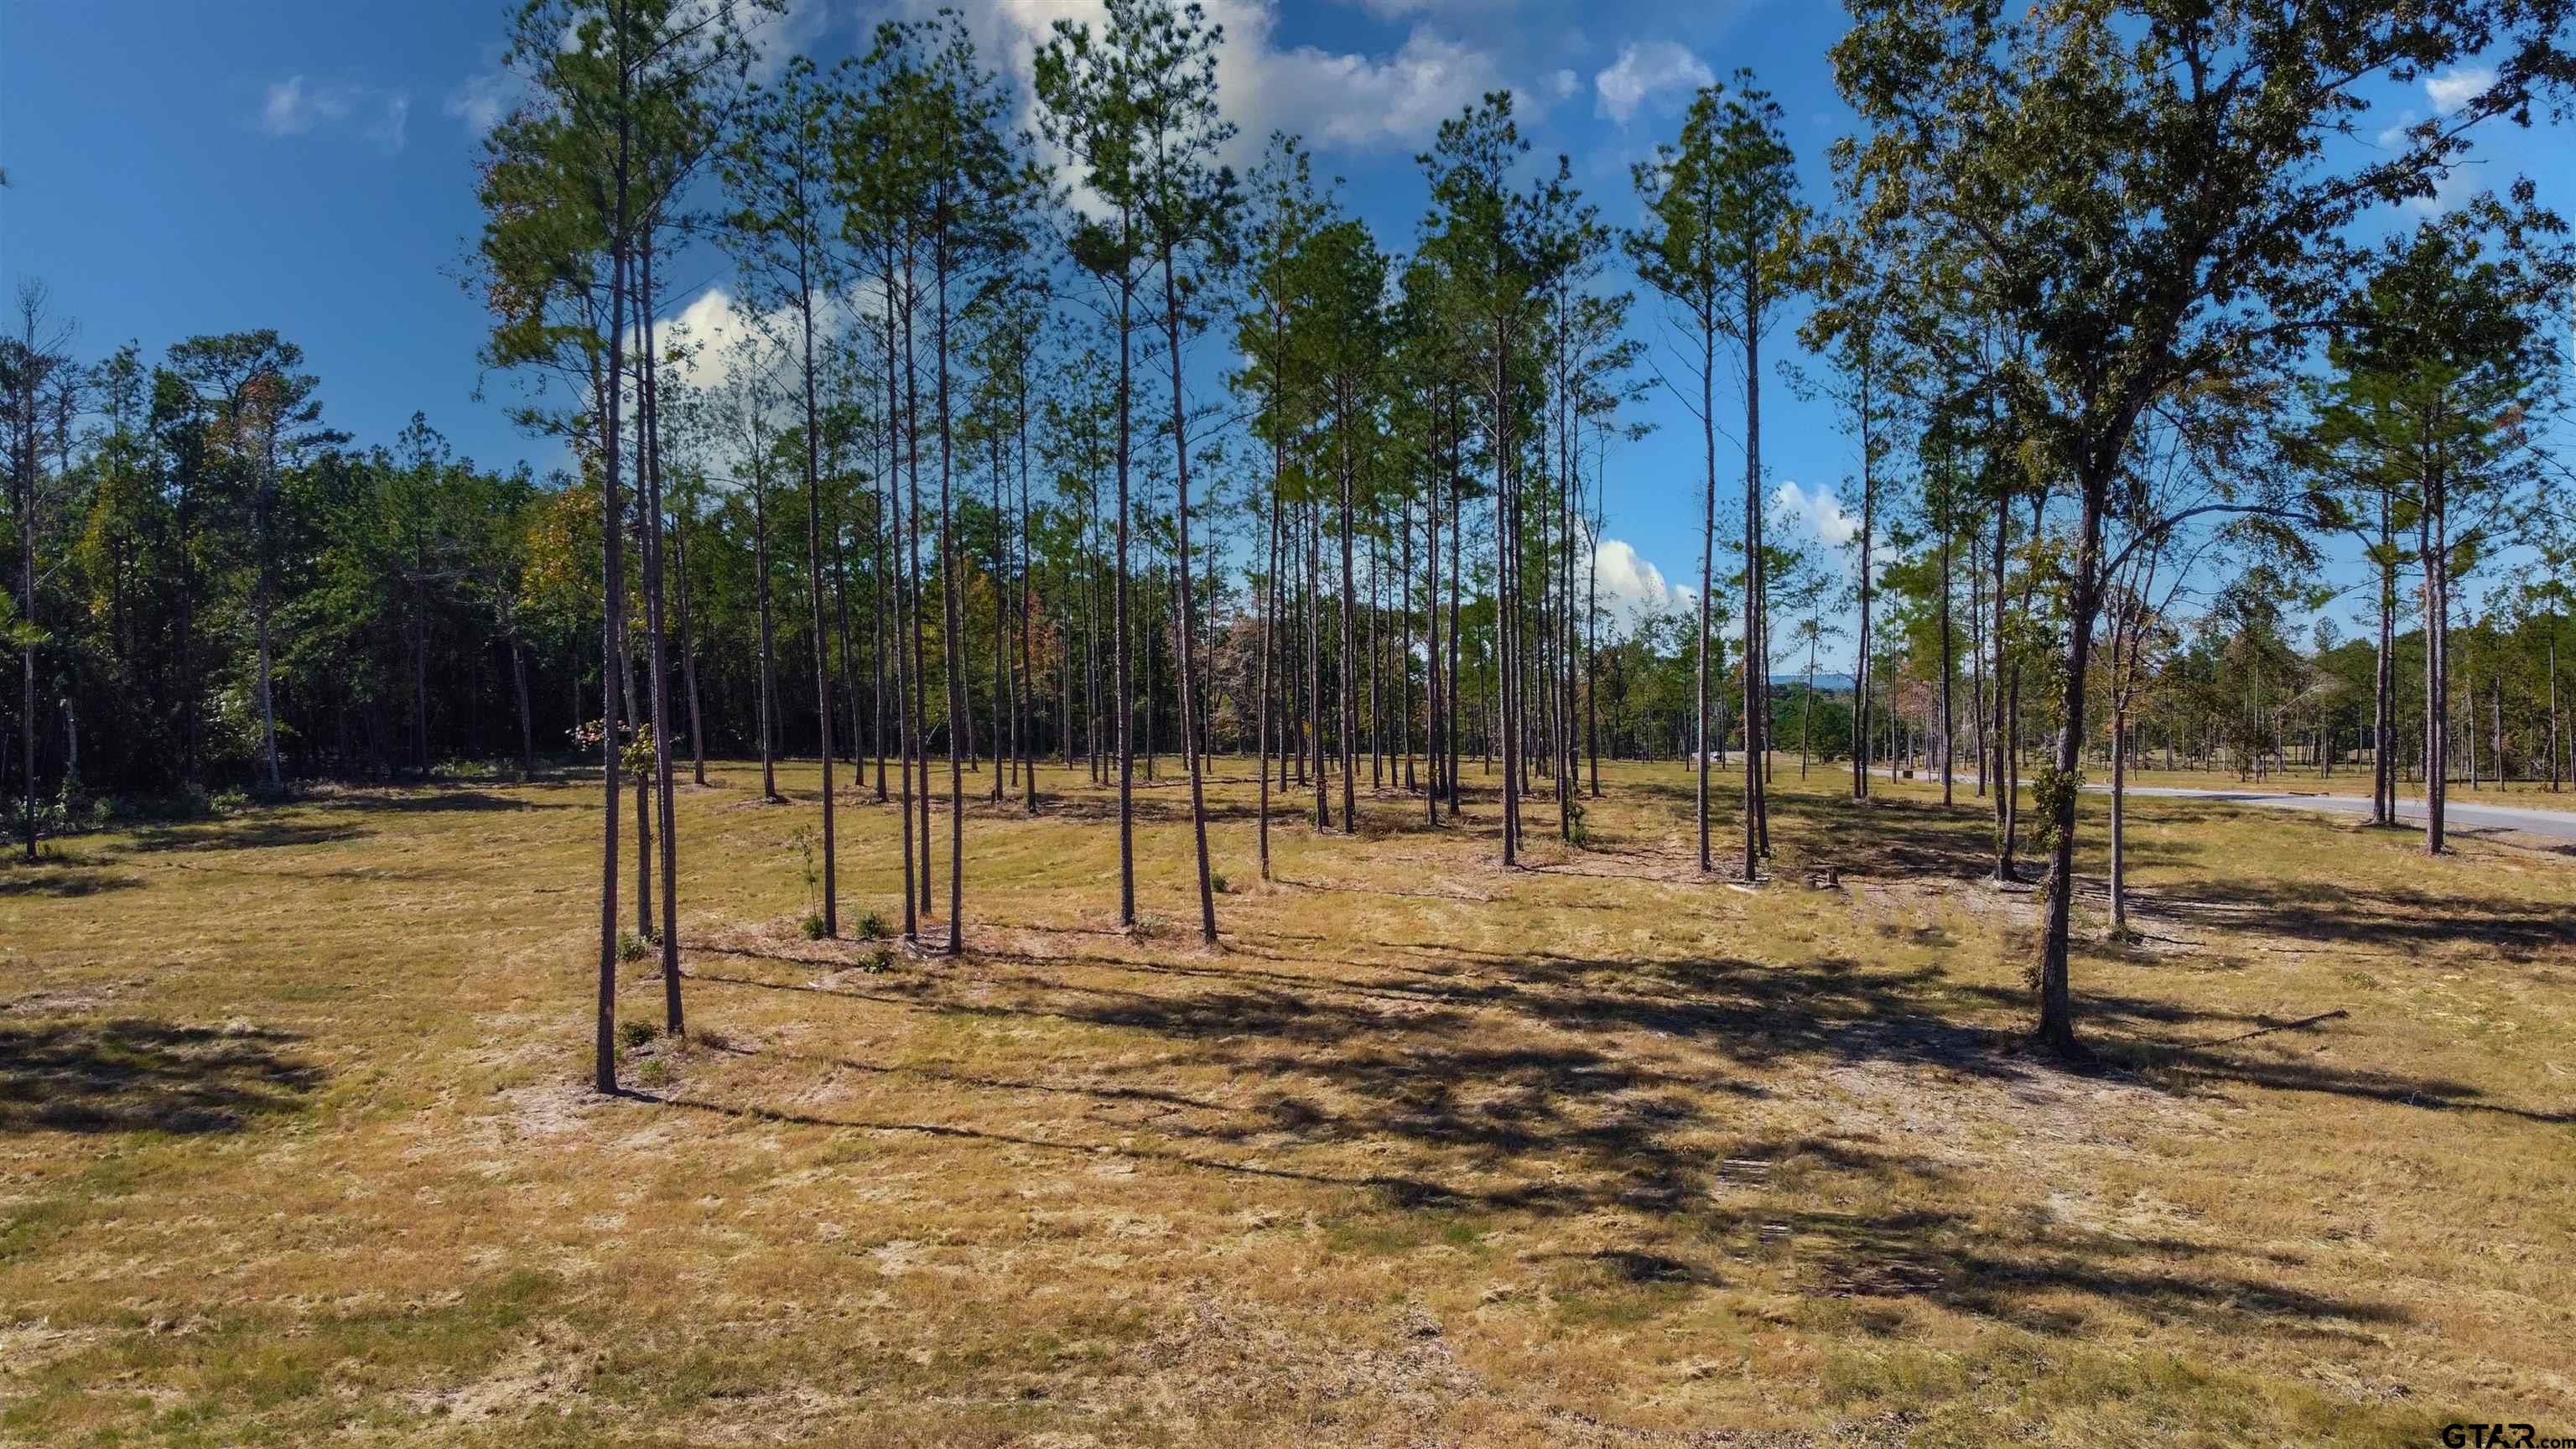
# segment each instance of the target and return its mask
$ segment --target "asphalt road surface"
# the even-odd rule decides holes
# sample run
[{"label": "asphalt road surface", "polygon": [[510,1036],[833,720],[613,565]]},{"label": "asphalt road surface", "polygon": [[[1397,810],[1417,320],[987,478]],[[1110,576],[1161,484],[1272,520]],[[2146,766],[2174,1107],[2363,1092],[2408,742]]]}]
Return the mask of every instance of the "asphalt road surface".
[{"label": "asphalt road surface", "polygon": [[[2366,816],[2370,808],[2369,800],[2355,796],[2265,790],[2253,787],[2225,789],[2128,785],[2125,792],[2130,796],[2194,799],[2271,808],[2302,809]],[[2576,841],[2576,811],[2502,806],[2454,801],[2446,805],[2446,824],[2451,828],[2501,829]],[[2422,799],[2400,799],[2396,804],[2399,823],[2421,830],[2425,814]],[[1960,783],[1974,784],[1975,772],[1962,770],[1953,777]],[[2108,785],[2088,784],[2088,792],[2107,793]],[[1917,777],[1937,780],[1937,773]]]},{"label": "asphalt road surface", "polygon": [[[2272,792],[2255,789],[2213,789],[2130,785],[2126,788],[2130,796],[2199,799],[2274,808],[2319,810],[2367,816],[2370,802],[2360,797],[2324,794]],[[2501,806],[2454,801],[2446,805],[2445,820],[2451,828],[2470,827],[2512,830],[2576,841],[2576,811]],[[2396,804],[2399,823],[2422,828],[2424,807],[2423,801],[2400,798]]]}]

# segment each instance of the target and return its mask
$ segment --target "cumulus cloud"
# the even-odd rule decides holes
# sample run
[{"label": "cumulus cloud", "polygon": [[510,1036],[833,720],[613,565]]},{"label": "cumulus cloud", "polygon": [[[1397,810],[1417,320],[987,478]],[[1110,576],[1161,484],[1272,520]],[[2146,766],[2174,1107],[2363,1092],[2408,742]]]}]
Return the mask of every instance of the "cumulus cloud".
[{"label": "cumulus cloud", "polygon": [[[1417,145],[1429,138],[1439,123],[1490,90],[1512,90],[1525,110],[1543,110],[1548,100],[1543,87],[1515,87],[1496,54],[1445,33],[1425,19],[1392,50],[1346,51],[1280,43],[1280,0],[1204,0],[1208,19],[1225,33],[1217,68],[1227,116],[1240,127],[1234,161],[1249,161],[1274,129],[1300,133],[1318,147],[1352,150],[1391,149]],[[965,19],[986,61],[1007,71],[1027,98],[1034,50],[1049,39],[1059,19],[1101,28],[1106,14],[1099,0],[993,0],[967,9]],[[926,17],[947,0],[901,0],[905,13]],[[1455,0],[1387,9],[1389,15],[1453,9]]]},{"label": "cumulus cloud", "polygon": [[316,82],[299,73],[267,86],[257,122],[260,131],[275,138],[296,137],[356,121],[361,136],[389,154],[400,151],[405,143],[410,94],[343,82]]},{"label": "cumulus cloud", "polygon": [[1603,537],[1594,548],[1593,564],[1597,574],[1602,609],[1621,632],[1633,629],[1642,620],[1696,607],[1696,590],[1668,581],[1660,569],[1623,540]]},{"label": "cumulus cloud", "polygon": [[2450,114],[2478,98],[2495,83],[2496,73],[2491,67],[2466,66],[2447,69],[2425,78],[2424,86],[2434,108],[2439,113]]},{"label": "cumulus cloud", "polygon": [[1614,62],[1595,76],[1596,112],[1622,125],[1631,120],[1648,100],[1659,93],[1676,90],[1694,91],[1713,83],[1715,77],[1709,67],[1690,51],[1671,41],[1652,41],[1625,45]]},{"label": "cumulus cloud", "polygon": [[1793,481],[1783,481],[1774,489],[1769,516],[1776,521],[1774,526],[1805,532],[1826,545],[1837,548],[1850,544],[1858,535],[1860,523],[1857,515],[1847,510],[1836,495],[1822,488],[1810,491]]},{"label": "cumulus cloud", "polygon": [[1269,116],[1263,131],[1275,128],[1302,130],[1317,144],[1361,148],[1417,142],[1432,133],[1442,121],[1488,91],[1509,88],[1494,58],[1480,49],[1417,27],[1396,52],[1382,57],[1324,51],[1308,45],[1262,54],[1251,71],[1249,113]]},{"label": "cumulus cloud", "polygon": [[[796,335],[798,320],[792,308],[784,305],[764,312],[748,307],[727,287],[717,285],[708,287],[659,325],[656,341],[666,354],[675,349],[685,350],[687,360],[678,369],[684,381],[698,388],[715,388],[746,372],[782,373],[788,361],[787,345]],[[819,335],[828,337],[835,310],[828,297],[817,318]],[[640,344],[640,327],[629,341]]]},{"label": "cumulus cloud", "polygon": [[[679,369],[684,380],[695,387],[716,387],[747,371],[779,371],[789,366],[801,323],[792,304],[784,303],[764,311],[749,305],[725,285],[707,286],[677,312],[658,322],[656,341],[666,354],[683,348],[687,355]],[[838,292],[818,294],[815,319],[818,343],[827,345],[844,338],[865,319],[883,318],[882,290],[872,282],[861,282]],[[641,345],[640,323],[630,334],[630,345]]]}]

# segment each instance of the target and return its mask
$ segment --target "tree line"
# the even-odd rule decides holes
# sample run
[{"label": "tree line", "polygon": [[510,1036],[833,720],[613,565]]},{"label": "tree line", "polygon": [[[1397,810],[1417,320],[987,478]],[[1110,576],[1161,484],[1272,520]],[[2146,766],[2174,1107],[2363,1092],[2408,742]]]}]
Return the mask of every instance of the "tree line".
[{"label": "tree line", "polygon": [[[1358,217],[1294,135],[1246,148],[1219,104],[1220,32],[1195,5],[1117,0],[1039,43],[1021,96],[955,13],[885,24],[841,64],[756,53],[757,0],[534,0],[509,12],[508,59],[527,95],[485,143],[470,280],[516,420],[570,460],[558,476],[478,469],[419,419],[389,446],[359,447],[324,421],[322,386],[276,333],[222,335],[76,364],[41,292],[27,292],[1,358],[16,559],[17,773],[28,853],[91,794],[433,771],[440,759],[593,751],[603,784],[597,1076],[610,1089],[623,864],[681,1031],[674,790],[714,752],[756,756],[771,800],[782,754],[820,759],[816,935],[840,935],[838,811],[884,805],[903,820],[902,936],[955,955],[967,940],[968,793],[1038,811],[1037,762],[1080,763],[1118,798],[1120,924],[1135,923],[1135,775],[1175,768],[1189,783],[1199,935],[1221,937],[1203,784],[1214,754],[1252,756],[1262,871],[1275,818],[1356,832],[1363,776],[1442,826],[1491,793],[1504,865],[1541,829],[1579,848],[1602,753],[1677,756],[1693,771],[1699,868],[1762,879],[1775,772],[1835,758],[1863,797],[1877,768],[1930,770],[1994,810],[1997,879],[2041,856],[2040,1037],[2078,1052],[2066,979],[2078,790],[2096,759],[2117,779],[2150,751],[2255,769],[2367,759],[2384,822],[2403,778],[2426,786],[2432,850],[2456,751],[2556,781],[2572,528],[2548,434],[2559,358],[2549,310],[2571,276],[2560,224],[2522,183],[2394,228],[2386,209],[2439,196],[2480,128],[2562,115],[2571,75],[2561,4],[2457,0],[2405,12],[2056,4],[2015,17],[1967,0],[1856,0],[1833,67],[1860,131],[1832,147],[1833,194],[1804,195],[1779,104],[1743,71],[1695,96],[1674,136],[1624,178],[1639,224],[1609,225],[1564,158],[1537,154],[1503,91],[1446,120],[1419,159],[1425,212],[1398,252]],[[1697,428],[1698,477],[1658,480],[1691,504],[1701,548],[1686,608],[1611,618],[1599,589],[1606,483],[1653,393]],[[1847,558],[1794,530],[1761,450],[1765,384],[1827,401],[1851,438]],[[2346,143],[2364,79],[2410,79],[2483,56],[2490,85],[2363,153]],[[2373,640],[2290,637],[2337,535],[2366,559]],[[673,265],[722,259],[741,325],[701,336],[674,322]],[[2460,620],[2455,589],[2485,574],[2487,618]],[[1815,686],[1848,640],[1852,679]]]}]

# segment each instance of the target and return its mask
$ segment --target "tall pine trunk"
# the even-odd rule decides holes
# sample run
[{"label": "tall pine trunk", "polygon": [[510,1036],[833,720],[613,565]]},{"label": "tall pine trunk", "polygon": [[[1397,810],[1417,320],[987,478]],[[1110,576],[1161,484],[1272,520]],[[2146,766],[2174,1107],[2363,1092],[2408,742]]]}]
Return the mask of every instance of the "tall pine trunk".
[{"label": "tall pine trunk", "polygon": [[1191,577],[1188,438],[1182,374],[1181,321],[1172,248],[1167,238],[1163,253],[1167,354],[1169,359],[1176,490],[1177,587],[1180,595],[1180,628],[1177,642],[1181,723],[1189,781],[1202,935],[1208,945],[1217,941],[1203,783],[1204,760],[1196,724],[1194,657],[1195,609]]},{"label": "tall pine trunk", "polygon": [[[651,724],[653,735],[652,781],[659,805],[661,900],[660,932],[666,1032],[677,1037],[685,1032],[676,913],[676,825],[670,742],[662,554],[662,485],[659,444],[658,381],[653,303],[651,222],[649,218],[639,251],[637,312],[642,321],[643,358],[638,369],[639,458],[644,485],[643,532]],[[639,849],[647,832],[639,827]]]}]

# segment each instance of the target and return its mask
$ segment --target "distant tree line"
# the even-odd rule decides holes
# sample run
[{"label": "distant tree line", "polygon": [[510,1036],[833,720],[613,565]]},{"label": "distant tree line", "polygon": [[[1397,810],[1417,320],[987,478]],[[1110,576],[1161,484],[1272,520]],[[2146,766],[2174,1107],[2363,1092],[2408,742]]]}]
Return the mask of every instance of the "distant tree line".
[{"label": "distant tree line", "polygon": [[[2477,130],[2562,114],[2573,79],[2559,0],[2280,9],[1861,0],[1831,59],[1860,131],[1833,147],[1834,195],[1803,196],[1779,105],[1743,72],[1696,95],[1674,136],[1627,176],[1640,224],[1608,225],[1564,158],[1535,156],[1507,91],[1447,119],[1419,159],[1426,208],[1410,238],[1380,238],[1286,134],[1242,151],[1216,88],[1223,36],[1196,5],[1114,0],[1038,44],[1020,95],[955,14],[884,24],[844,63],[759,54],[756,0],[529,0],[508,13],[507,60],[525,95],[485,143],[470,281],[516,421],[569,458],[560,476],[478,469],[420,419],[387,446],[338,434],[294,344],[262,331],[77,362],[42,293],[28,292],[0,359],[21,685],[7,719],[27,847],[95,795],[427,774],[456,757],[538,763],[574,744],[601,772],[599,1084],[608,1089],[624,859],[680,1031],[674,788],[721,754],[821,761],[818,935],[839,934],[837,811],[900,812],[904,938],[955,954],[967,932],[968,790],[1042,811],[1035,763],[1053,758],[1118,791],[1120,923],[1136,920],[1133,779],[1173,768],[1189,780],[1199,934],[1220,940],[1202,781],[1212,754],[1247,753],[1260,780],[1259,868],[1277,818],[1354,833],[1362,791],[1401,796],[1434,827],[1489,790],[1507,867],[1538,828],[1579,849],[1604,754],[1678,757],[1694,771],[1699,866],[1760,881],[1779,769],[1926,770],[1994,810],[1996,878],[2045,860],[2036,1014],[2046,1044],[2077,1052],[2066,972],[2078,789],[2157,754],[2257,771],[2368,760],[2383,822],[2402,779],[2424,783],[2438,851],[2443,786],[2461,767],[2557,780],[2568,757],[2560,673],[2576,537],[2552,452],[2565,229],[2524,184],[2449,206]],[[1607,486],[1652,388],[1690,419],[1695,476],[1660,479],[1696,520],[1698,577],[1679,605],[1614,619],[1599,589]],[[1762,452],[1765,384],[1828,401],[1852,441],[1841,553],[1799,530]],[[2344,144],[2365,81],[2417,78],[2477,59],[2491,83],[2360,155]],[[2334,546],[2365,557],[2364,641],[2298,631]],[[677,264],[723,267],[738,325],[702,336],[675,322]],[[1739,806],[1722,847],[1712,802]]]}]

